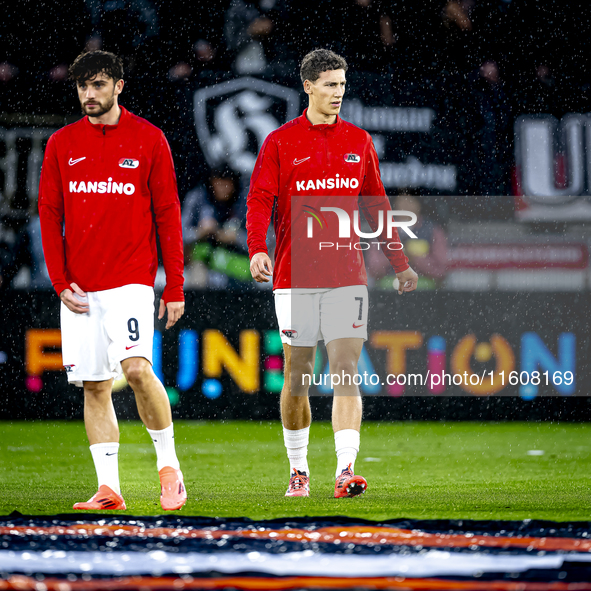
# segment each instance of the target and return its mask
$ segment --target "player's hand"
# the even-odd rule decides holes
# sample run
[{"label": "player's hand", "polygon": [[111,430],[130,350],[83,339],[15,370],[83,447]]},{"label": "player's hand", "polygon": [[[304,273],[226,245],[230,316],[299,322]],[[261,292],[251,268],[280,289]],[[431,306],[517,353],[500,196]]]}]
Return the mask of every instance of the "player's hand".
[{"label": "player's hand", "polygon": [[273,269],[271,260],[267,254],[260,251],[253,256],[250,262],[250,269],[252,277],[259,283],[264,283],[269,282],[272,275]]},{"label": "player's hand", "polygon": [[164,317],[166,310],[168,313],[167,321],[165,329],[168,329],[174,325],[181,317],[184,313],[185,303],[183,302],[169,302],[167,305],[161,298],[159,309],[158,319],[162,319]]},{"label": "player's hand", "polygon": [[401,296],[405,292],[409,292],[416,289],[418,280],[418,276],[414,270],[410,267],[402,272],[396,274],[398,281],[398,292]]},{"label": "player's hand", "polygon": [[69,310],[77,314],[89,313],[89,307],[87,295],[76,283],[71,283],[71,289],[66,289],[61,292],[59,297]]}]

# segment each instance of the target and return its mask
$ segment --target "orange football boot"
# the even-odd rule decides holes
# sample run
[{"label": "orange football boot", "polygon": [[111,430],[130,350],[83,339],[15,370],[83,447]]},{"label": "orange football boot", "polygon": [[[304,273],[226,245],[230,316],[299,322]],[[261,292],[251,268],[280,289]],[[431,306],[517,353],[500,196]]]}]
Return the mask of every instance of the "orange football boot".
[{"label": "orange football boot", "polygon": [[180,509],[186,502],[187,496],[184,484],[182,472],[169,466],[164,466],[159,472],[161,487],[161,497],[160,499],[162,508],[167,511]]},{"label": "orange football boot", "polygon": [[291,475],[288,488],[286,492],[285,496],[290,497],[305,497],[309,496],[309,478],[306,472],[294,469]]},{"label": "orange football boot", "polygon": [[108,485],[101,485],[97,493],[87,502],[78,502],[73,505],[73,510],[91,510],[95,511],[108,510],[125,510],[126,506],[123,497],[115,492]]},{"label": "orange football boot", "polygon": [[365,492],[367,488],[367,481],[362,477],[354,474],[351,468],[351,464],[349,464],[336,479],[334,496],[335,498],[352,497],[359,495]]}]

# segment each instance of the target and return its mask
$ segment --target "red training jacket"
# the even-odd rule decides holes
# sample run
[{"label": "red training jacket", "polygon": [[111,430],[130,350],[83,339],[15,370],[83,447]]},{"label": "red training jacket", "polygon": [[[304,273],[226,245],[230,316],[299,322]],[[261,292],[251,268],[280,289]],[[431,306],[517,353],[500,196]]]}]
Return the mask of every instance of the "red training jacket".
[{"label": "red training jacket", "polygon": [[94,125],[86,117],[59,130],[50,137],[45,153],[40,181],[39,208],[44,254],[52,283],[58,295],[74,281],[82,290],[95,292],[131,284],[154,285],[157,267],[156,227],[158,232],[166,276],[166,286],[162,297],[165,302],[183,301],[183,252],[180,208],[173,162],[169,146],[161,130],[122,107],[118,125]]},{"label": "red training jacket", "polygon": [[[355,212],[361,209],[373,231],[379,230],[379,216],[383,215],[383,230],[376,238],[363,239],[383,251],[396,272],[404,271],[410,266],[402,250],[388,250],[401,242],[396,228],[392,228],[390,238],[386,236],[386,212],[392,209],[380,177],[378,158],[370,134],[338,117],[333,125],[311,125],[304,110],[303,115],[281,126],[267,137],[259,153],[252,176],[247,201],[247,224],[249,255],[267,251],[266,236],[274,203],[276,207],[274,223],[276,244],[273,288],[329,288],[367,284],[366,271],[358,237],[352,229]],[[342,237],[336,212],[321,212],[320,207],[338,207],[348,213],[351,223],[350,238]]]}]

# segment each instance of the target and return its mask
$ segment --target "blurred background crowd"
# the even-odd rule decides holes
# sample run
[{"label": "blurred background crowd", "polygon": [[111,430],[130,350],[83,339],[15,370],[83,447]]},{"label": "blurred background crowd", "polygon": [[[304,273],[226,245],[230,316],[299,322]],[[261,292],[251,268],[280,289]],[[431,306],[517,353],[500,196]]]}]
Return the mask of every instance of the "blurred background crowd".
[{"label": "blurred background crowd", "polygon": [[[423,276],[423,288],[490,288],[501,280],[465,273],[446,280],[451,246],[478,238],[485,242],[520,241],[524,234],[512,226],[520,192],[515,163],[514,124],[521,115],[552,115],[559,119],[570,113],[588,113],[591,102],[590,68],[591,2],[547,0],[210,0],[206,2],[150,0],[45,0],[4,3],[0,29],[0,124],[4,131],[0,161],[0,291],[15,287],[50,287],[43,264],[35,200],[35,174],[28,169],[38,165],[46,137],[35,144],[34,133],[10,135],[9,130],[57,128],[80,117],[77,96],[67,78],[67,66],[84,49],[106,49],[124,57],[127,83],[120,103],[164,129],[174,154],[182,205],[188,287],[256,289],[249,278],[244,223],[248,176],[226,162],[215,166],[202,153],[193,115],[195,90],[247,75],[300,91],[299,60],[311,49],[326,46],[349,60],[348,92],[363,104],[433,109],[435,126],[429,140],[417,133],[409,141],[423,145],[423,152],[441,165],[441,151],[460,164],[459,182],[447,191],[424,185],[399,183],[389,191],[399,208],[417,212],[419,241],[406,247],[413,264]],[[372,286],[391,288],[391,272],[384,258],[369,256],[367,262]],[[12,147],[30,156],[15,163]],[[564,228],[542,228],[549,238]],[[375,138],[379,153],[381,138]]]}]

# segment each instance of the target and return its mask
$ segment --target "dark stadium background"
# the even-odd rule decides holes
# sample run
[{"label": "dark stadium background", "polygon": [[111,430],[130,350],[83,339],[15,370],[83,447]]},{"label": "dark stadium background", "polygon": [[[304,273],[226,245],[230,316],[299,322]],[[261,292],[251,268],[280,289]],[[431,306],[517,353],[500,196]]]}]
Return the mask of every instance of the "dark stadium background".
[{"label": "dark stadium background", "polygon": [[[366,418],[588,420],[591,416],[587,395],[589,343],[589,204],[591,156],[587,139],[581,140],[582,156],[575,160],[576,134],[589,139],[591,5],[585,3],[538,0],[339,1],[301,2],[285,0],[185,2],[88,0],[4,3],[0,29],[0,346],[0,418],[81,418],[80,392],[64,384],[55,332],[34,332],[58,329],[58,302],[43,276],[36,225],[37,178],[45,143],[50,132],[80,117],[76,94],[66,75],[68,64],[86,47],[115,51],[124,57],[127,83],[120,103],[164,129],[173,151],[183,206],[193,190],[209,191],[210,170],[238,176],[238,200],[244,200],[250,166],[260,145],[257,125],[264,127],[266,114],[278,125],[306,105],[297,73],[300,57],[315,47],[329,47],[346,56],[350,66],[344,116],[368,123],[383,165],[382,172],[390,195],[407,194],[420,201],[426,224],[425,244],[435,247],[433,228],[443,237],[447,258],[435,260],[439,274],[427,265],[421,292],[399,298],[390,286],[392,276],[380,261],[368,261],[372,293],[371,332],[390,331],[394,340],[409,332],[421,335],[406,350],[407,372],[424,372],[440,352],[447,371],[460,341],[473,333],[482,346],[462,362],[479,374],[497,369],[498,357],[489,345],[494,334],[501,335],[512,350],[514,371],[575,371],[573,389],[508,387],[499,392],[472,392],[454,386],[433,397],[423,388],[366,393]],[[161,338],[161,371],[177,418],[278,418],[281,363],[270,291],[257,289],[245,273],[246,257],[241,239],[230,245],[187,237],[188,311],[182,325]],[[245,143],[235,152],[216,121],[221,106],[231,103]],[[535,194],[536,179],[525,173],[549,154],[552,159],[549,192]],[[548,126],[550,142],[532,157],[526,134],[538,120]],[[240,367],[227,360],[230,347],[237,351],[255,377],[254,391],[239,381]],[[369,342],[367,355],[378,373],[388,372],[387,350]],[[136,418],[130,390],[116,396],[120,417]],[[217,354],[223,367],[220,375],[204,373],[203,357]],[[314,397],[315,417],[328,418],[328,399]],[[207,352],[215,340],[221,335],[227,340],[221,349]],[[253,339],[241,346],[242,332]]]}]

